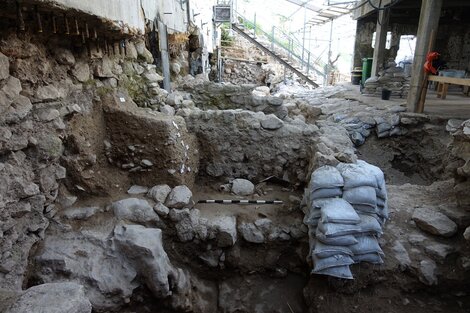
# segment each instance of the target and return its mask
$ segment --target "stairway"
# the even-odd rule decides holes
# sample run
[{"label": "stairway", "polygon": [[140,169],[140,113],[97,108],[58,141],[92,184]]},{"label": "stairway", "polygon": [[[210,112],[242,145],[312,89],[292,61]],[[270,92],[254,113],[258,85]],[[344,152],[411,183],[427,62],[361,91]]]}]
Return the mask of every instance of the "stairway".
[{"label": "stairway", "polygon": [[[295,64],[293,60],[279,53],[272,49],[268,45],[264,44],[258,40],[248,31],[246,31],[243,25],[232,23],[232,29],[248,40],[259,48],[264,51],[270,55],[280,63],[289,69],[296,74],[306,82],[310,84],[315,87],[319,87],[319,85],[314,82],[314,78],[309,76],[306,70],[302,69]],[[312,66],[311,70],[323,75],[324,74],[317,70]]]}]

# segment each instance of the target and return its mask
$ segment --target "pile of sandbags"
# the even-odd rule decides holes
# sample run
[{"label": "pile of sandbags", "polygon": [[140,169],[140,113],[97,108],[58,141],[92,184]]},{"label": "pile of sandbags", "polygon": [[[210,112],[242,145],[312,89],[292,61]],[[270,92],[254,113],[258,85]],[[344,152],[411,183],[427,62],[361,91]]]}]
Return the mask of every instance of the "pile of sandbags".
[{"label": "pile of sandbags", "polygon": [[349,266],[355,263],[366,262],[377,264],[382,264],[383,253],[377,240],[382,234],[382,226],[388,218],[387,197],[385,182],[383,173],[379,168],[360,160],[356,164],[341,163],[335,167],[331,166],[323,166],[312,173],[311,180],[306,195],[306,202],[307,206],[304,222],[309,227],[310,255],[314,265],[312,273],[347,279],[353,279]]},{"label": "pile of sandbags", "polygon": [[407,97],[409,90],[411,77],[409,73],[405,72],[404,68],[397,66],[395,62],[389,62],[386,69],[377,73],[380,75],[371,77],[365,81],[363,86],[362,93],[365,95],[381,96],[383,88],[391,91],[391,96],[394,97],[404,98]]}]

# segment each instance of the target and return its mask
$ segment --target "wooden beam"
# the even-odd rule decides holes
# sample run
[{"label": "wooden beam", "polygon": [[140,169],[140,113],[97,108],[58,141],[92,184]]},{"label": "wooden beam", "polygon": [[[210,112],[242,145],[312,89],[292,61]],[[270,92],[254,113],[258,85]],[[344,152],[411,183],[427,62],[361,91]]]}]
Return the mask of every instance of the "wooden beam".
[{"label": "wooden beam", "polygon": [[470,86],[470,78],[461,78],[449,77],[433,75],[430,75],[428,79],[429,81],[433,81],[437,82],[444,83],[459,85],[466,86]]}]

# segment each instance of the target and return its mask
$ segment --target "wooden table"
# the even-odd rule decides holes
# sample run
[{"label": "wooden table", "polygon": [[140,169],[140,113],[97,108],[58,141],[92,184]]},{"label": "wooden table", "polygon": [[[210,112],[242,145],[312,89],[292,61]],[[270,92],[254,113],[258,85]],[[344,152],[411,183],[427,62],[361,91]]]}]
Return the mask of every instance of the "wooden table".
[{"label": "wooden table", "polygon": [[470,87],[470,79],[468,78],[463,78],[447,77],[443,76],[429,75],[428,80],[429,81],[431,81],[438,82],[437,97],[443,99],[445,99],[447,95],[449,85],[451,84],[456,85],[467,87],[467,92],[465,93],[468,93],[468,87]]}]

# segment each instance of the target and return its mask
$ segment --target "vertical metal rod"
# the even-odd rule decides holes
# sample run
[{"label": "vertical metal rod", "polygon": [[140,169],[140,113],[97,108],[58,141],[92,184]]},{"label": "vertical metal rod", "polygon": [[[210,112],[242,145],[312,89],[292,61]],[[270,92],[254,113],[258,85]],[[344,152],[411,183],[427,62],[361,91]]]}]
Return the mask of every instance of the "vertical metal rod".
[{"label": "vertical metal rod", "polygon": [[74,18],[75,28],[75,35],[80,35],[79,26],[78,27],[78,22],[77,18]]},{"label": "vertical metal rod", "polygon": [[65,31],[65,34],[68,35],[70,34],[70,32],[68,20],[66,14],[64,14]]},{"label": "vertical metal rod", "polygon": [[18,0],[16,3],[17,7],[17,11],[18,27],[19,31],[25,31],[25,25],[22,13],[22,7],[20,2]]},{"label": "vertical metal rod", "polygon": [[302,51],[302,59],[301,66],[302,70],[304,66],[304,62],[305,46],[306,24],[307,14],[307,10],[305,6],[304,7],[304,13],[303,34]]},{"label": "vertical metal rod", "polygon": [[310,61],[311,53],[312,52],[308,51],[307,64],[307,76],[308,76],[310,68]]},{"label": "vertical metal rod", "polygon": [[81,36],[82,38],[82,43],[85,44],[86,40],[85,39],[85,35],[83,31],[81,35],[83,36]]},{"label": "vertical metal rod", "polygon": [[96,28],[93,28],[93,33],[94,31],[93,36],[93,37],[96,41],[98,37],[97,33]]},{"label": "vertical metal rod", "polygon": [[272,35],[271,44],[271,50],[274,51],[274,40],[275,32],[275,28],[276,27],[272,26],[272,32],[271,37]]},{"label": "vertical metal rod", "polygon": [[123,41],[121,40],[119,41],[118,42],[118,47],[119,53],[122,57],[123,53],[123,49],[122,44]]},{"label": "vertical metal rod", "polygon": [[86,38],[90,38],[89,28],[87,23],[85,21],[85,32]]},{"label": "vertical metal rod", "polygon": [[52,23],[53,33],[55,34],[57,33],[57,29],[56,18],[53,14],[52,19]]},{"label": "vertical metal rod", "polygon": [[333,25],[333,20],[332,18],[331,23],[330,30],[328,54],[327,58],[326,75],[324,85],[327,86],[330,72],[330,62],[332,51],[332,43]]},{"label": "vertical metal rod", "polygon": [[38,29],[38,33],[42,33],[43,31],[42,23],[40,14],[38,10],[38,6],[36,4],[35,7],[34,6],[36,16]]},{"label": "vertical metal rod", "polygon": [[254,37],[256,40],[256,13],[255,11],[254,18]]},{"label": "vertical metal rod", "polygon": [[104,40],[105,53],[108,55],[109,53],[109,49],[106,37]]}]

